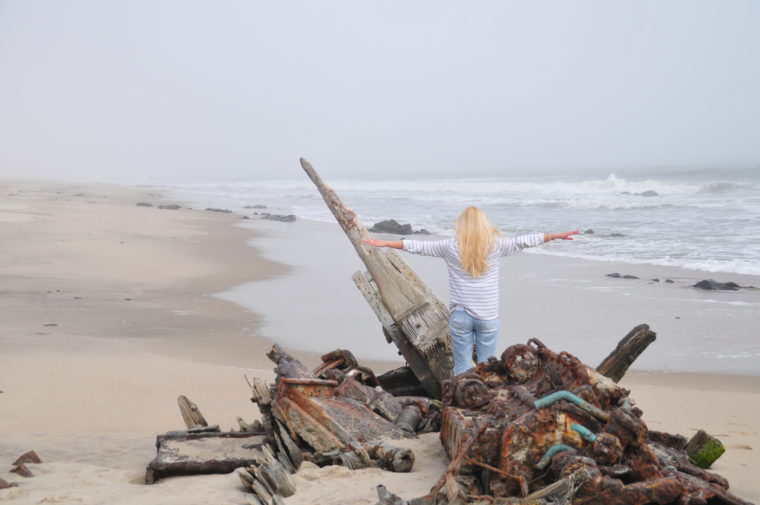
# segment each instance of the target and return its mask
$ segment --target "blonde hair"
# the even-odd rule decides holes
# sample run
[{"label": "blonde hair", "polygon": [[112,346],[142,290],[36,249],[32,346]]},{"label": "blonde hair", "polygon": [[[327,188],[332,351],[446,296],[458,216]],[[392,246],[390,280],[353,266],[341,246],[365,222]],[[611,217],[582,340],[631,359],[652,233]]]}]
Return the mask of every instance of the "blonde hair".
[{"label": "blonde hair", "polygon": [[460,259],[463,269],[473,277],[479,277],[484,274],[488,266],[487,261],[490,254],[494,248],[499,231],[488,219],[480,208],[474,207],[468,207],[461,214],[456,223],[456,237],[458,242]]}]

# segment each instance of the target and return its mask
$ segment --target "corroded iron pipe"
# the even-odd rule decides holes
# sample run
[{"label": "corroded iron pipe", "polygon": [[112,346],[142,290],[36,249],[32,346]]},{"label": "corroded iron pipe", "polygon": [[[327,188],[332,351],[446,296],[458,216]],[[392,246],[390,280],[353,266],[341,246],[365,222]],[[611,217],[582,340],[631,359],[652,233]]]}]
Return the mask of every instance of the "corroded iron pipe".
[{"label": "corroded iron pipe", "polygon": [[570,427],[581,435],[581,437],[589,442],[595,442],[598,436],[590,430],[584,426],[579,424],[574,424]]},{"label": "corroded iron pipe", "polygon": [[560,400],[567,400],[577,405],[581,408],[587,411],[596,417],[605,421],[609,420],[610,414],[587,402],[569,391],[563,390],[552,393],[537,400],[534,403],[535,408],[538,409],[544,408]]},{"label": "corroded iron pipe", "polygon": [[568,445],[564,444],[558,444],[549,448],[539,461],[535,464],[535,468],[541,470],[545,469],[549,464],[554,455],[560,452],[570,451],[575,453],[576,449]]}]

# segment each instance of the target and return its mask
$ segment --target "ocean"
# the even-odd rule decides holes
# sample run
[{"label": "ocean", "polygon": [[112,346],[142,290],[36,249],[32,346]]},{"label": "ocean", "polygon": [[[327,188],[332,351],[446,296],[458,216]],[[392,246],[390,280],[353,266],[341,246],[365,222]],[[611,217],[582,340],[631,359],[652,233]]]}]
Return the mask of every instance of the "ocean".
[{"label": "ocean", "polygon": [[[759,168],[740,170],[699,170],[627,175],[611,174],[600,177],[526,174],[498,177],[422,179],[339,179],[327,181],[368,227],[381,220],[393,219],[442,236],[453,236],[455,219],[464,207],[472,205],[481,207],[505,236],[537,231],[554,232],[578,229],[584,234],[583,239],[549,248],[530,250],[535,254],[550,254],[595,260],[675,266],[711,272],[736,273],[760,275],[760,172]],[[266,205],[265,212],[293,214],[302,219],[335,222],[311,181],[305,176],[300,179],[220,182],[168,183],[164,188],[182,192],[186,197],[206,206],[223,207],[245,215],[256,211],[245,206]]]},{"label": "ocean", "polygon": [[[572,242],[556,241],[547,247],[526,249],[525,254],[556,255],[617,264],[609,270],[655,276],[658,265],[698,270],[673,284],[654,283],[648,278],[626,284],[576,264],[570,272],[545,270],[531,278],[544,298],[541,303],[510,290],[510,278],[503,279],[502,315],[506,315],[500,343],[504,346],[536,335],[552,346],[576,353],[590,363],[599,362],[628,330],[637,324],[648,321],[659,334],[655,351],[646,352],[635,364],[648,370],[759,374],[760,345],[754,327],[758,306],[757,291],[712,293],[694,289],[691,284],[701,277],[729,281],[742,274],[760,275],[760,170],[718,171],[705,170],[640,174],[560,175],[523,174],[499,177],[471,177],[428,179],[326,179],[368,227],[378,221],[391,218],[438,235],[453,236],[455,219],[466,205],[480,206],[506,236],[536,231],[553,232],[580,229],[583,234]],[[293,226],[284,223],[256,222],[256,230],[264,231],[252,243],[267,257],[292,266],[293,274],[239,286],[217,295],[247,307],[263,317],[260,331],[283,345],[310,352],[323,352],[336,348],[351,348],[360,359],[396,360],[395,351],[378,335],[377,321],[350,281],[350,274],[361,267],[353,251],[339,252],[350,247],[328,223],[336,222],[311,181],[304,175],[301,179],[163,183],[167,196],[188,202],[194,208],[224,208],[249,217],[256,213],[295,214],[300,221]],[[410,255],[405,257],[430,286],[445,299],[447,289],[443,265]],[[329,235],[336,244],[303,253],[303,243],[323,243]],[[567,331],[574,337],[568,341],[563,338]],[[316,220],[318,226],[300,226]],[[553,320],[564,321],[559,328]]]}]

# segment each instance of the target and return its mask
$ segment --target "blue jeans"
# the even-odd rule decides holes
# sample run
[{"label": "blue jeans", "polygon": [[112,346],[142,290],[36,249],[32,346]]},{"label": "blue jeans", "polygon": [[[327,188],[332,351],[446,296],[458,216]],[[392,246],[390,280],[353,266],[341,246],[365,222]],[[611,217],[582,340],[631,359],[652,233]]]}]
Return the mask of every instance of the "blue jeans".
[{"label": "blue jeans", "polygon": [[481,320],[473,317],[464,310],[454,310],[451,314],[449,324],[454,361],[454,374],[458,375],[473,367],[472,358],[473,341],[476,345],[478,362],[485,362],[490,356],[495,356],[499,330],[499,319],[487,320]]}]

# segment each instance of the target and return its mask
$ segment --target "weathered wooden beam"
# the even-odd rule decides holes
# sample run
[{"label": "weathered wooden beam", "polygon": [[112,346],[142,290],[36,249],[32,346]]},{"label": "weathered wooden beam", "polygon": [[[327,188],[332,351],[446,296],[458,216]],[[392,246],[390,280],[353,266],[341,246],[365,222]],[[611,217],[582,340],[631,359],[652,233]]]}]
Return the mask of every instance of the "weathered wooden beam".
[{"label": "weathered wooden beam", "polygon": [[188,429],[192,429],[202,427],[206,427],[209,425],[195,403],[191,401],[184,395],[180,395],[178,398],[178,405],[185,423]]},{"label": "weathered wooden beam", "polygon": [[596,369],[596,371],[616,382],[620,381],[631,365],[638,357],[656,338],[656,333],[646,324],[640,324],[632,329],[618,344],[616,348],[608,355]]},{"label": "weathered wooden beam", "polygon": [[397,346],[427,392],[434,397],[440,397],[440,382],[452,376],[453,362],[448,331],[449,309],[431,291],[396,252],[389,249],[366,246],[362,240],[370,236],[365,227],[358,219],[354,211],[345,206],[332,188],[325,184],[309,162],[301,157],[301,165],[319,191],[327,205],[346,234],[370,274],[373,284],[358,285],[383,324],[383,328]]},{"label": "weathered wooden beam", "polygon": [[688,442],[685,448],[691,462],[702,468],[709,468],[726,450],[722,443],[716,438],[708,434],[703,430],[699,430]]}]

